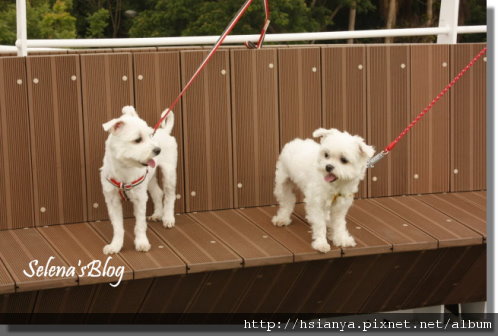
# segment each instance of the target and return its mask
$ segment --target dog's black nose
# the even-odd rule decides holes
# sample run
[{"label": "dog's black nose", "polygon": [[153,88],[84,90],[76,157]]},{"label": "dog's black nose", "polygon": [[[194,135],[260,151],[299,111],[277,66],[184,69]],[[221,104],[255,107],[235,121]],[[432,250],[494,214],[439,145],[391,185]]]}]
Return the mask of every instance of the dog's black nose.
[{"label": "dog's black nose", "polygon": [[155,153],[153,154],[159,155],[161,151],[162,150],[158,147],[156,147],[157,148],[154,148],[153,152]]},{"label": "dog's black nose", "polygon": [[329,164],[327,164],[325,168],[326,168],[326,171],[330,173],[331,172],[333,171],[335,167],[333,165]]}]

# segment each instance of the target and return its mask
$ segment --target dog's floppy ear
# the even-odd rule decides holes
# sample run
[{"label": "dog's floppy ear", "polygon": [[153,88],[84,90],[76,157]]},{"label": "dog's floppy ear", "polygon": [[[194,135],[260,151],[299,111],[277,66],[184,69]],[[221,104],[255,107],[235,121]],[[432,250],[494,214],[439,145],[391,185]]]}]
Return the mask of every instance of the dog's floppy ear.
[{"label": "dog's floppy ear", "polygon": [[124,106],[122,109],[122,114],[124,115],[128,115],[138,117],[138,115],[134,107],[130,105],[128,106]]},{"label": "dog's floppy ear", "polygon": [[319,128],[314,131],[312,135],[315,138],[319,138],[330,134],[334,132],[336,130],[332,129],[328,130],[329,129]]},{"label": "dog's floppy ear", "polygon": [[102,125],[104,130],[110,132],[111,134],[115,134],[118,131],[123,128],[124,124],[124,123],[121,119],[117,118],[115,119],[113,119],[107,122]]},{"label": "dog's floppy ear", "polygon": [[367,145],[364,141],[364,139],[359,136],[355,136],[356,140],[357,140],[358,144],[359,151],[361,156],[368,158],[370,158],[375,154],[375,150],[373,146]]}]

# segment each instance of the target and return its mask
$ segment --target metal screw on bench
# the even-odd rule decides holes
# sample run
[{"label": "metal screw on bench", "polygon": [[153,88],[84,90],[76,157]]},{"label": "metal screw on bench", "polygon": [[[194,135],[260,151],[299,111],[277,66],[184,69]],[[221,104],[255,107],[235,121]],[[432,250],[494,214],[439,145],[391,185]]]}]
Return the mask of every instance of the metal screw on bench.
[{"label": "metal screw on bench", "polygon": [[93,208],[98,208],[99,206],[99,204],[97,203],[93,203]]},{"label": "metal screw on bench", "polygon": [[177,194],[176,197],[176,199],[181,199],[181,195],[179,194]]},{"label": "metal screw on bench", "polygon": [[458,172],[458,169],[454,169],[453,172],[454,174],[458,174],[459,170]]},{"label": "metal screw on bench", "polygon": [[40,212],[45,213],[46,212],[46,208],[45,207],[41,207],[40,210]]},{"label": "metal screw on bench", "polygon": [[225,75],[226,74],[226,70],[224,69],[222,69],[221,72],[222,75]]},{"label": "metal screw on bench", "polygon": [[76,81],[77,78],[76,75],[72,75],[71,78],[72,81]]},{"label": "metal screw on bench", "polygon": [[414,174],[413,178],[415,179],[419,179],[419,175],[418,174]]},{"label": "metal screw on bench", "polygon": [[274,64],[273,63],[269,63],[268,67],[271,69],[275,68],[274,67]]},{"label": "metal screw on bench", "polygon": [[192,197],[195,197],[196,196],[196,192],[194,191],[192,191],[191,194]]},{"label": "metal screw on bench", "polygon": [[312,67],[312,72],[317,72],[317,68],[316,67]]},{"label": "metal screw on bench", "polygon": [[243,186],[242,183],[239,182],[237,185],[237,186],[240,190]]},{"label": "metal screw on bench", "polygon": [[23,82],[22,79],[18,79],[17,82],[18,85],[22,85]]},{"label": "metal screw on bench", "polygon": [[143,80],[144,76],[143,78],[143,75],[139,75],[137,76],[138,80]]},{"label": "metal screw on bench", "polygon": [[33,81],[34,84],[38,84],[39,83],[39,79],[38,78],[34,78]]},{"label": "metal screw on bench", "polygon": [[447,62],[443,62],[442,65],[442,67],[447,67]]},{"label": "metal screw on bench", "polygon": [[358,67],[359,70],[362,70],[363,69],[363,65],[361,64],[359,64]]},{"label": "metal screw on bench", "polygon": [[403,69],[407,68],[405,67],[407,66],[403,63],[399,66]]},{"label": "metal screw on bench", "polygon": [[123,81],[127,81],[128,77],[125,75],[123,75],[122,78]]}]

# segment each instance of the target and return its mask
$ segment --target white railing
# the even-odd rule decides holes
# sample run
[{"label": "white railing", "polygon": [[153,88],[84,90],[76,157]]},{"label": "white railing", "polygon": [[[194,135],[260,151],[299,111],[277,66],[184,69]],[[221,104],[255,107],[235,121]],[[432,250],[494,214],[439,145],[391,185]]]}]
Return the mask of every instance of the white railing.
[{"label": "white railing", "polygon": [[[474,26],[457,26],[459,0],[442,0],[438,27],[424,28],[389,29],[330,32],[296,33],[282,34],[266,34],[265,42],[319,41],[324,40],[339,40],[369,38],[423,36],[437,35],[437,43],[456,43],[457,34],[486,33],[487,29],[486,25]],[[47,50],[47,48],[90,48],[123,47],[166,46],[197,45],[214,44],[219,37],[215,36],[172,37],[154,38],[125,38],[103,39],[27,39],[26,24],[26,0],[17,0],[17,38],[15,50],[19,56],[26,56],[29,50]],[[248,41],[256,42],[260,35],[233,35],[226,38],[224,43],[242,43]],[[14,47],[3,48],[0,45],[0,52],[12,52]]]}]

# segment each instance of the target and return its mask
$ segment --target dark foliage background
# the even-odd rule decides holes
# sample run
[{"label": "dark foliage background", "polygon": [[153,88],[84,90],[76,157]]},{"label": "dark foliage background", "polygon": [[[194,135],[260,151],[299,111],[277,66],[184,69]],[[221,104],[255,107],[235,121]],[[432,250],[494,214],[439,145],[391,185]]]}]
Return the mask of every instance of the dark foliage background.
[{"label": "dark foliage background", "polygon": [[[39,38],[93,38],[116,37],[140,37],[210,35],[219,35],[245,0],[56,0],[28,0],[28,37],[32,39]],[[440,0],[270,0],[272,19],[269,33],[357,30],[387,28],[428,27],[437,25],[440,5]],[[14,44],[16,37],[15,0],[0,0],[0,44]],[[486,25],[486,0],[461,0],[459,20],[461,25]],[[254,0],[249,10],[234,30],[234,34],[254,34],[259,32],[264,17],[263,0]],[[426,37],[367,39],[348,41],[349,43],[368,42],[434,42],[436,36]],[[459,35],[459,42],[485,41],[485,34]],[[327,41],[331,43],[344,43],[344,41]]]}]

